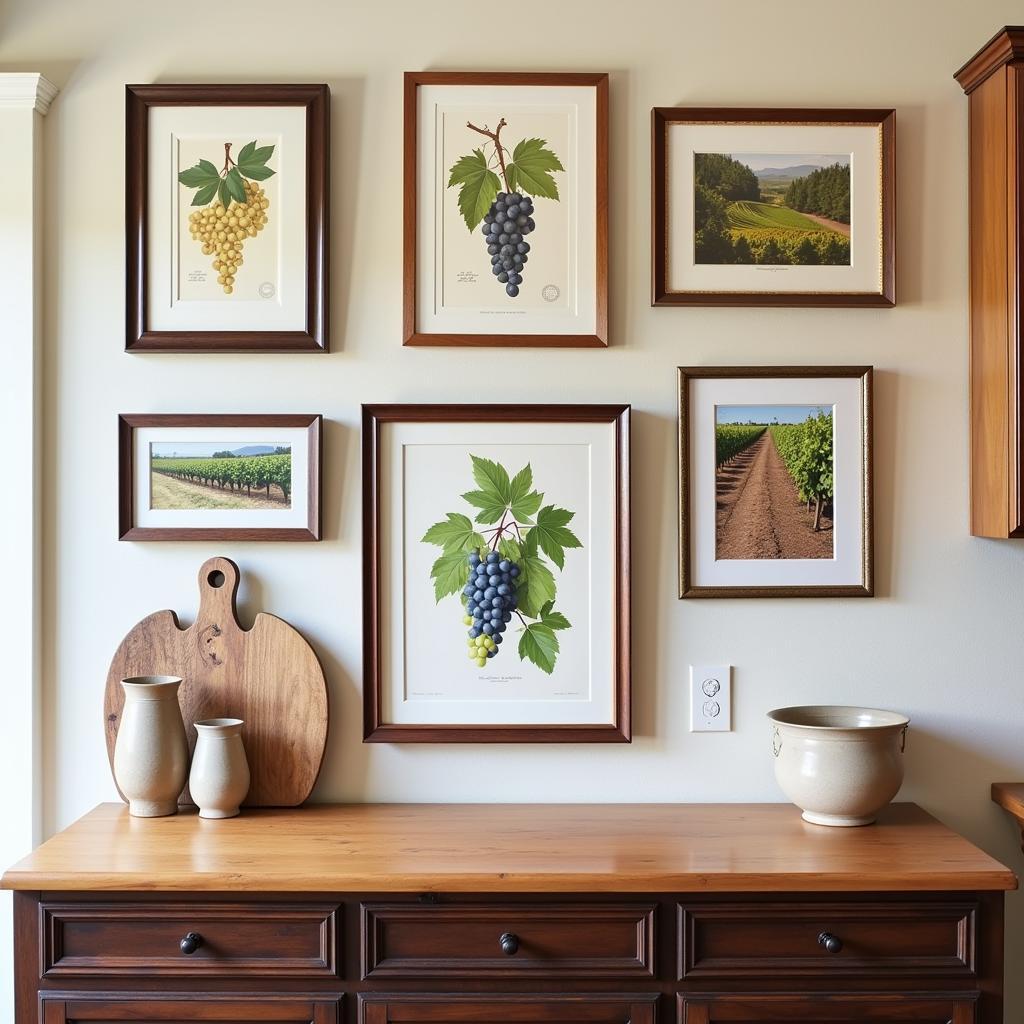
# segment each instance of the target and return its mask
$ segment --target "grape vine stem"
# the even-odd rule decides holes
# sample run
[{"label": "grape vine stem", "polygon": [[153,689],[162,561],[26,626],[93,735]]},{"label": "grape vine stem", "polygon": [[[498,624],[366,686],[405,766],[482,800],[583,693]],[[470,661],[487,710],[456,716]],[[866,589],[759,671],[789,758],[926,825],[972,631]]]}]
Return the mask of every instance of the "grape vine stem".
[{"label": "grape vine stem", "polygon": [[235,162],[231,157],[230,152],[232,143],[228,142],[224,142],[225,159],[221,174],[222,178],[229,172],[229,168],[236,166]]},{"label": "grape vine stem", "polygon": [[502,178],[505,184],[506,191],[510,192],[512,191],[509,185],[504,157],[504,149],[500,142],[499,136],[502,129],[507,125],[507,121],[502,117],[499,121],[494,132],[489,131],[486,126],[482,128],[475,125],[471,122],[467,121],[467,127],[489,138],[494,144],[499,163]]}]

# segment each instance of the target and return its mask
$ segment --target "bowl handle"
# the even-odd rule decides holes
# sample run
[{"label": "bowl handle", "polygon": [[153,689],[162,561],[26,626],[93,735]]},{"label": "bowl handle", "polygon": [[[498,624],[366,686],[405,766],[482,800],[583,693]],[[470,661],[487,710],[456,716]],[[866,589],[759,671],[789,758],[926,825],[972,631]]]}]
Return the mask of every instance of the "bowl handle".
[{"label": "bowl handle", "polygon": [[782,746],[782,740],[777,726],[773,726],[772,737],[772,744],[773,756],[777,758],[781,752]]}]

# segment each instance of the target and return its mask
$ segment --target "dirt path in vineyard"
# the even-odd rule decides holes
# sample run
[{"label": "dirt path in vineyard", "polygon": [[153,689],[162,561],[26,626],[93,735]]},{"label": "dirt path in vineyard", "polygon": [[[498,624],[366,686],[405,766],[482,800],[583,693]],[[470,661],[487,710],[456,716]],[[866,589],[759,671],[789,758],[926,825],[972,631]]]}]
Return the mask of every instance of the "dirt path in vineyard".
[{"label": "dirt path in vineyard", "polygon": [[761,438],[716,474],[716,550],[718,559],[788,559],[831,558],[833,554],[833,531],[831,518],[823,513],[819,532],[813,531],[813,515],[799,499],[795,486],[767,430]]},{"label": "dirt path in vineyard", "polygon": [[291,502],[286,502],[280,489],[274,484],[271,488],[271,498],[267,500],[266,491],[254,492],[250,498],[246,493],[197,483],[172,477],[164,473],[152,472],[151,477],[151,508],[183,510],[190,509],[288,509]]}]

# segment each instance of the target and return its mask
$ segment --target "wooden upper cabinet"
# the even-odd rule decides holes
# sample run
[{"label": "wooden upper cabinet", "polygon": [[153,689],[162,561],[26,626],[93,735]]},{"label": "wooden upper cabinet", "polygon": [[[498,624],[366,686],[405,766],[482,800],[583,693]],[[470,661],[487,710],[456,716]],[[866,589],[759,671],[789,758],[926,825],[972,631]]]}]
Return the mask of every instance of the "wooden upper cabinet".
[{"label": "wooden upper cabinet", "polygon": [[954,75],[969,97],[970,332],[971,336],[970,398],[971,404],[971,533],[976,536],[1002,538],[1024,536],[1024,417],[1022,413],[1022,329],[1020,309],[1024,255],[1021,199],[1024,171],[1024,27],[1006,27]]}]

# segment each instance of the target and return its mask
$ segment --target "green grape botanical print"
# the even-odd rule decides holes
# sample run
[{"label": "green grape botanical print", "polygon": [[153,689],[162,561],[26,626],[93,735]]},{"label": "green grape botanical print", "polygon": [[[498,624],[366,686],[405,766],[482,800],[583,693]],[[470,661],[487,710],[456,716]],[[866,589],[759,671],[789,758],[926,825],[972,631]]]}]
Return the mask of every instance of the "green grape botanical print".
[{"label": "green grape botanical print", "polygon": [[[528,464],[512,477],[500,463],[470,454],[475,487],[461,496],[476,511],[472,518],[461,512],[450,512],[427,530],[421,541],[443,548],[431,571],[437,603],[458,594],[462,608],[461,622],[468,639],[467,664],[481,668],[502,653],[503,643],[513,632],[518,636],[517,655],[551,675],[560,651],[559,633],[572,628],[567,618],[555,608],[558,587],[551,564],[561,573],[565,568],[566,550],[583,547],[568,525],[575,512],[544,503],[544,495],[534,488],[532,467]],[[453,615],[453,636],[457,622]]]},{"label": "green grape botanical print", "polygon": [[503,116],[493,130],[468,122],[466,127],[488,139],[482,146],[459,158],[450,169],[448,188],[459,185],[458,206],[469,231],[474,232],[481,223],[492,272],[509,297],[514,299],[519,295],[532,245],[525,239],[536,229],[534,197],[559,201],[558,186],[552,172],[565,170],[557,155],[548,148],[545,140],[537,138],[522,139],[509,151],[499,136],[508,123]]},{"label": "green grape botanical print", "polygon": [[217,275],[217,281],[227,295],[232,295],[237,274],[244,262],[242,252],[245,241],[256,237],[267,224],[270,202],[260,183],[276,173],[266,165],[276,148],[271,145],[258,147],[254,139],[242,147],[236,160],[231,155],[232,142],[223,142],[223,164],[219,170],[213,162],[203,159],[178,175],[179,183],[186,188],[195,190],[190,205],[201,208],[190,213],[189,227],[192,238],[200,244],[204,255],[213,256],[212,266]]}]

